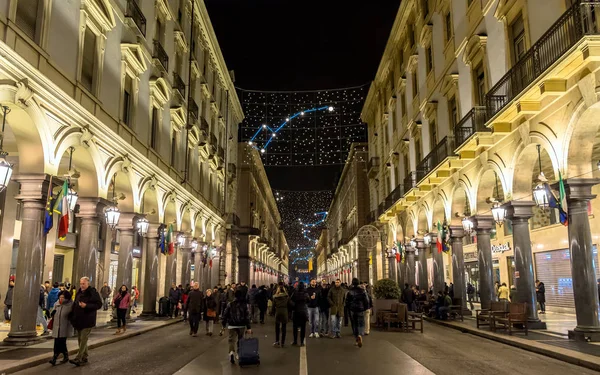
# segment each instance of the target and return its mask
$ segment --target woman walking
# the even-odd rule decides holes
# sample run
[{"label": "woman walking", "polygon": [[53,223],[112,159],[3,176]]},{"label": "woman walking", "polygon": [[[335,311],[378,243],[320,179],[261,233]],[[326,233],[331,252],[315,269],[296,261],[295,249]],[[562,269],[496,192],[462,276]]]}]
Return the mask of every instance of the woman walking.
[{"label": "woman walking", "polygon": [[130,305],[131,301],[131,296],[126,285],[122,285],[119,291],[115,296],[113,300],[113,305],[115,306],[117,314],[117,330],[114,335],[121,334],[121,326],[123,330],[123,333],[126,332],[126,319],[127,311]]},{"label": "woman walking", "polygon": [[306,324],[308,320],[308,309],[307,304],[309,300],[309,297],[305,290],[304,283],[300,282],[297,289],[291,297],[291,301],[293,308],[293,336],[294,340],[292,344],[294,346],[298,345],[297,337],[298,333],[298,329],[300,329],[300,346],[304,346],[304,342],[306,333]]},{"label": "woman walking", "polygon": [[[275,311],[275,320],[276,340],[273,346],[282,348],[285,346],[286,330],[287,323],[288,319],[288,311],[289,297],[285,287],[282,282],[277,288],[273,297],[273,303]],[[281,342],[280,339],[280,332],[281,334]]]},{"label": "woman walking", "polygon": [[210,288],[206,290],[206,295],[204,299],[204,318],[206,325],[206,335],[211,336],[213,335],[213,331],[214,323],[217,317],[217,302],[213,293]]},{"label": "woman walking", "polygon": [[61,363],[67,363],[69,359],[67,347],[67,338],[74,336],[74,329],[68,317],[72,310],[73,302],[71,299],[71,294],[66,290],[59,293],[59,298],[53,307],[51,312],[53,328],[52,326],[52,336],[54,339],[54,351],[53,358],[48,362],[54,366],[60,354],[64,354]]}]

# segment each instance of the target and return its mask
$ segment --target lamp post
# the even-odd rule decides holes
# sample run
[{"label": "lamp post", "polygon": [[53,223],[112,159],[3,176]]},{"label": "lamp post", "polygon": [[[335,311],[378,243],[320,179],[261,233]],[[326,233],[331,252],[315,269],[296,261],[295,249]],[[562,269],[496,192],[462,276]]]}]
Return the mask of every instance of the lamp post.
[{"label": "lamp post", "polygon": [[5,131],[6,117],[11,110],[8,106],[2,106],[1,108],[3,113],[2,132],[0,139],[0,192],[6,188],[10,181],[12,174],[13,170],[13,166],[6,160],[7,152],[3,151],[4,131]]},{"label": "lamp post", "polygon": [[549,207],[549,201],[547,195],[546,187],[545,185],[547,181],[542,170],[541,159],[541,146],[537,144],[538,160],[538,164],[540,172],[538,178],[538,182],[537,186],[533,190],[533,196],[536,203],[539,208],[545,209]]}]

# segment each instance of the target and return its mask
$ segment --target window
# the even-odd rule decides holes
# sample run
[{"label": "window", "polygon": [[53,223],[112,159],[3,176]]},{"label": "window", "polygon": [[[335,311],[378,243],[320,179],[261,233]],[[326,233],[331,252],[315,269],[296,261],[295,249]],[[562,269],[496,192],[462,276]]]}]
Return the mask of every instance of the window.
[{"label": "window", "polygon": [[123,111],[122,120],[127,126],[131,127],[131,118],[133,91],[133,84],[132,80],[130,76],[126,74],[125,77],[125,82],[123,92]]},{"label": "window", "polygon": [[162,44],[160,45],[164,45],[164,37],[165,33],[164,24],[163,24],[161,19],[159,18],[157,18],[155,33],[155,40],[159,41]]},{"label": "window", "polygon": [[43,12],[43,2],[39,0],[17,0],[17,6],[15,23],[26,35],[36,43],[40,42],[41,31],[40,22],[42,20]]},{"label": "window", "polygon": [[413,71],[411,81],[412,79],[412,92],[413,100],[417,97],[418,89],[417,75],[415,71],[414,73]]},{"label": "window", "polygon": [[512,62],[514,66],[522,57],[526,53],[525,38],[525,32],[523,19],[520,13],[513,22],[510,27],[511,33],[511,42]]},{"label": "window", "polygon": [[182,24],[183,17],[183,14],[181,8],[182,7],[179,7],[178,12],[177,19],[180,26],[184,26]]},{"label": "window", "polygon": [[150,143],[150,147],[156,151],[158,151],[158,144],[159,122],[159,111],[156,107],[152,109],[151,118],[151,122]]},{"label": "window", "polygon": [[183,58],[181,54],[182,53],[177,52],[176,54],[175,63],[175,67],[174,69],[177,74],[181,77],[182,76],[182,72]]},{"label": "window", "polygon": [[418,139],[416,140],[415,141],[415,153],[417,165],[422,159],[421,141],[422,140]]},{"label": "window", "polygon": [[402,116],[405,116],[406,114],[406,96],[404,90],[401,94],[401,106]]},{"label": "window", "polygon": [[452,29],[452,17],[451,12],[448,12],[445,17],[445,23],[446,37],[446,41],[449,41],[451,38],[453,34]]},{"label": "window", "polygon": [[455,127],[459,120],[458,117],[457,105],[455,97],[453,97],[448,100],[449,119],[451,132]]},{"label": "window", "polygon": [[415,32],[414,27],[413,25],[409,25],[408,29],[409,39],[410,44],[411,48],[415,45]]},{"label": "window", "polygon": [[423,18],[426,19],[429,13],[428,4],[428,0],[422,0],[421,3],[421,5],[423,13]]},{"label": "window", "polygon": [[94,73],[96,66],[96,50],[97,36],[91,31],[89,27],[86,27],[84,37],[83,53],[81,73],[81,82],[83,86],[91,92],[92,92],[95,84],[94,79]]},{"label": "window", "polygon": [[467,6],[469,7],[473,2],[473,0],[467,0]]},{"label": "window", "polygon": [[436,124],[435,119],[431,119],[429,123],[430,133],[430,149],[433,150],[438,143],[437,127]]},{"label": "window", "polygon": [[433,63],[432,48],[430,44],[429,46],[427,46],[425,50],[426,54],[426,69],[428,75],[433,69]]},{"label": "window", "polygon": [[177,142],[177,132],[175,131],[172,132],[171,147],[171,166],[174,167],[176,166]]},{"label": "window", "polygon": [[481,106],[485,104],[486,85],[485,80],[485,73],[483,68],[483,64],[481,64],[474,70],[475,74],[475,100],[477,105]]}]

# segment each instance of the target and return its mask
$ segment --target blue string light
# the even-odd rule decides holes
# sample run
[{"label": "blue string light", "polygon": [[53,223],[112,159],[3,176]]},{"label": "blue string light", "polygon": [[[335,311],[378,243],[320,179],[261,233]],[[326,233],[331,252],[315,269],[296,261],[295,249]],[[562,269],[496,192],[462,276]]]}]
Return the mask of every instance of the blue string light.
[{"label": "blue string light", "polygon": [[[305,114],[319,111],[323,111],[327,110],[332,113],[335,107],[329,106],[322,106],[322,107],[306,109],[293,114],[292,116],[288,117],[274,130],[268,124],[264,124],[258,128],[252,137],[248,142],[249,145],[258,150],[262,153],[266,152],[269,145],[281,130],[289,123],[294,119],[300,116],[304,116]],[[261,131],[267,131],[267,130],[271,132],[271,136],[264,145],[263,147],[259,148],[255,140],[257,138]]]}]

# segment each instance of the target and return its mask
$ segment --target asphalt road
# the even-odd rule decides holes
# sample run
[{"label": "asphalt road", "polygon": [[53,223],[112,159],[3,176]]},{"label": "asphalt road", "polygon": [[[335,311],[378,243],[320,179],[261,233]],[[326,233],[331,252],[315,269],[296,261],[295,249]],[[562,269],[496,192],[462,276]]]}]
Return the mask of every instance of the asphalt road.
[{"label": "asphalt road", "polygon": [[[179,323],[90,351],[90,362],[87,366],[76,368],[69,364],[52,366],[45,364],[18,373],[21,374],[75,374],[128,374],[161,375],[178,373],[178,375],[197,374],[243,374],[327,375],[342,374],[395,375],[399,373],[411,374],[469,374],[588,375],[596,372],[502,344],[429,323],[425,323],[425,333],[381,332],[373,330],[370,336],[366,337],[364,348],[355,348],[348,327],[343,330],[344,337],[340,340],[324,339],[308,339],[306,347],[302,349],[289,346],[283,349],[272,348],[274,330],[270,324],[253,328],[260,341],[261,366],[241,369],[236,366],[231,366],[227,360],[227,337],[201,335],[196,338],[190,337],[187,325]],[[288,344],[291,343],[291,323],[288,327]],[[304,352],[306,354],[304,368],[302,364]]]}]

